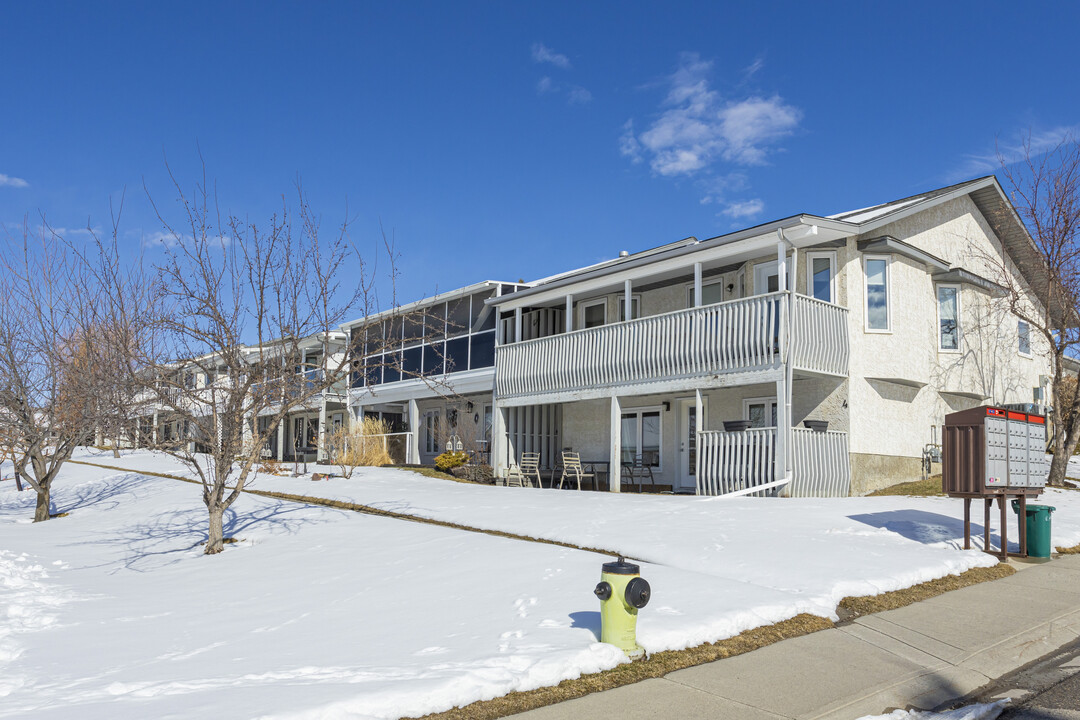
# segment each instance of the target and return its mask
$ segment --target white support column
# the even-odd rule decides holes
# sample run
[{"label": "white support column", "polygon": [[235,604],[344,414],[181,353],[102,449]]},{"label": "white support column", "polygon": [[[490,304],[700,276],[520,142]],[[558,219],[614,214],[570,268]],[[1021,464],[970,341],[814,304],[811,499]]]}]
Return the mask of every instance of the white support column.
[{"label": "white support column", "polygon": [[327,453],[325,452],[326,440],[327,408],[327,401],[324,395],[320,403],[319,422],[319,426],[317,442],[316,461],[323,462],[327,460]]},{"label": "white support column", "polygon": [[283,462],[284,456],[285,434],[286,426],[288,419],[287,417],[283,417],[279,422],[277,428],[277,462]]},{"label": "white support column", "polygon": [[619,398],[613,395],[611,399],[610,432],[610,450],[608,479],[610,492],[621,492],[621,404]]},{"label": "white support column", "polygon": [[702,263],[698,262],[694,264],[694,306],[699,307],[703,305],[702,288]]},{"label": "white support column", "polygon": [[412,464],[420,464],[420,424],[418,407],[415,399],[409,399],[407,403],[407,420],[412,443],[408,453],[407,463]]},{"label": "white support column", "polygon": [[507,426],[504,408],[499,405],[497,398],[493,397],[490,460],[494,476],[498,478],[505,477],[508,466],[508,449]]},{"label": "white support column", "polygon": [[[781,292],[787,290],[787,244],[785,240],[779,239],[777,245],[778,288]],[[782,235],[782,230],[777,233]]]},{"label": "white support column", "polygon": [[777,424],[774,469],[774,480],[782,480],[786,475],[788,464],[788,439],[790,435],[790,418],[787,404],[785,400],[787,396],[786,377],[776,381],[775,386],[777,401]]},{"label": "white support column", "polygon": [[633,318],[632,309],[632,281],[628,279],[624,281],[624,321],[628,321]]},{"label": "white support column", "polygon": [[152,445],[156,447],[158,445],[159,437],[159,431],[158,427],[159,419],[159,415],[157,411],[154,411],[152,418],[151,439]]},{"label": "white support column", "polygon": [[513,342],[517,343],[522,341],[522,309],[519,307],[515,308],[514,321],[514,335]]},{"label": "white support column", "polygon": [[701,488],[701,460],[702,456],[700,443],[697,441],[700,437],[700,433],[706,429],[706,420],[702,393],[700,389],[695,389],[695,412],[697,436],[692,439],[694,443],[695,451],[695,483],[699,493]]},{"label": "white support column", "polygon": [[574,328],[573,297],[570,293],[566,298],[565,309],[565,332],[572,332]]}]

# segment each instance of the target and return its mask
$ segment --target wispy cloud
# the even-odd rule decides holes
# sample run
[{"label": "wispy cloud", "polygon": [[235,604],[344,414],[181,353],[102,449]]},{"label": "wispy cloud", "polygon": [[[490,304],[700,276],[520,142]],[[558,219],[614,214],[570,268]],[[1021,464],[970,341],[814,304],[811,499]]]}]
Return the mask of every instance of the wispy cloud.
[{"label": "wispy cloud", "polygon": [[764,209],[764,203],[761,199],[756,198],[748,200],[730,202],[719,214],[736,220],[740,220],[752,218],[760,214]]},{"label": "wispy cloud", "polygon": [[[764,203],[759,198],[736,200],[727,198],[729,193],[746,190],[750,185],[745,170],[735,170],[768,164],[771,155],[782,150],[779,142],[797,132],[804,115],[800,109],[786,102],[779,94],[747,93],[725,97],[711,86],[712,64],[695,53],[682,53],[676,70],[665,80],[666,93],[656,115],[644,130],[637,132],[633,118],[624,124],[618,142],[619,152],[635,164],[647,161],[652,173],[662,177],[694,177],[702,193],[701,204],[716,204],[724,208],[717,214],[732,219],[746,219],[764,211]],[[758,58],[741,72],[744,83],[764,68],[764,59]]]},{"label": "wispy cloud", "polygon": [[26,188],[30,185],[27,181],[19,177],[9,176],[5,174],[0,174],[0,187]]},{"label": "wispy cloud", "polygon": [[750,97],[724,100],[717,91],[711,89],[707,78],[713,64],[703,60],[695,53],[685,53],[678,68],[670,77],[668,93],[661,107],[666,109],[636,139],[649,158],[651,170],[662,176],[691,175],[721,161],[742,165],[762,165],[777,141],[792,134],[797,128],[802,117],[801,110],[784,102],[779,95]]},{"label": "wispy cloud", "polygon": [[1017,130],[1006,139],[998,138],[993,148],[988,148],[982,152],[962,155],[956,166],[947,172],[944,177],[945,181],[951,183],[979,176],[993,174],[1000,170],[1002,159],[1007,164],[1012,164],[1023,159],[1026,151],[1024,141],[1030,134],[1029,143],[1030,153],[1034,156],[1050,151],[1068,137],[1080,139],[1080,123],[1069,126],[1060,126],[1043,130]]},{"label": "wispy cloud", "polygon": [[[583,105],[591,102],[593,95],[587,88],[571,83],[558,81],[546,74],[539,79],[536,85],[536,91],[538,95],[558,95],[564,97],[568,105]],[[532,45],[532,57],[534,62],[538,64],[550,64],[562,70],[570,71],[572,67],[570,61],[566,55],[556,52],[539,42]]]},{"label": "wispy cloud", "polygon": [[565,55],[554,51],[543,44],[543,43],[537,42],[532,45],[532,58],[535,63],[549,63],[563,70],[569,70],[572,66],[569,58]]}]

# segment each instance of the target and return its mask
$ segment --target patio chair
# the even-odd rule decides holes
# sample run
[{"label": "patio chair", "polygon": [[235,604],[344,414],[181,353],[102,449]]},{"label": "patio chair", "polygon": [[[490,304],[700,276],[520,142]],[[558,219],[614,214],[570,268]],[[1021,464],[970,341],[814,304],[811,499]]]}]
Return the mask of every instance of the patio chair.
[{"label": "patio chair", "polygon": [[531,480],[523,475],[521,468],[516,465],[511,465],[507,470],[506,485],[509,487],[522,487],[527,484],[531,484]]},{"label": "patio chair", "polygon": [[526,452],[522,454],[520,466],[520,471],[528,482],[531,487],[535,480],[535,487],[542,488],[541,476],[539,467],[540,459],[540,453],[536,452]]},{"label": "patio chair", "polygon": [[652,459],[651,453],[641,453],[633,456],[632,462],[622,463],[622,472],[629,482],[638,486],[638,493],[643,491],[644,480],[647,478],[653,491],[655,491],[655,483],[651,465]]},{"label": "patio chair", "polygon": [[563,471],[560,479],[559,488],[562,489],[565,481],[569,477],[571,481],[577,481],[577,490],[581,490],[581,483],[583,479],[587,479],[595,485],[594,475],[583,471],[579,453],[563,451],[562,458]]}]

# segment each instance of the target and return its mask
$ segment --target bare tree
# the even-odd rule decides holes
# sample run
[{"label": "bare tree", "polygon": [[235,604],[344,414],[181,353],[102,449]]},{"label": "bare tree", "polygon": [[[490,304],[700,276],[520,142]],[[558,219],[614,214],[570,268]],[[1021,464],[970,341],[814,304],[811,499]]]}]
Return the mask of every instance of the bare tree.
[{"label": "bare tree", "polygon": [[[1052,394],[1055,428],[1049,483],[1063,485],[1068,459],[1075,451],[1080,435],[1080,395],[1075,382],[1068,382],[1068,377],[1075,374],[1068,367],[1080,350],[1080,324],[1077,311],[1080,301],[1080,143],[1069,135],[1046,152],[1033,148],[1029,132],[1022,144],[1020,161],[1014,162],[998,153],[1012,203],[1031,237],[1030,251],[1016,257],[1016,262],[1030,271],[1029,276],[1037,278],[1029,287],[1023,275],[1004,252],[1000,258],[996,280],[1004,289],[1004,299],[1013,315],[1029,324],[1033,343],[1037,337],[1043,341],[1053,374]],[[998,235],[1004,237],[1008,230],[998,227]],[[1011,214],[1011,208],[1003,208],[1003,217]]]},{"label": "bare tree", "polygon": [[[347,221],[328,239],[321,234],[319,222],[298,187],[295,213],[283,198],[281,212],[262,225],[232,215],[223,220],[214,195],[208,188],[204,172],[202,182],[188,195],[173,178],[181,209],[181,223],[170,223],[162,209],[154,205],[167,235],[164,261],[157,265],[152,306],[155,317],[143,341],[138,342],[131,376],[141,382],[144,396],[152,399],[178,431],[179,437],[161,438],[159,445],[191,468],[200,481],[209,519],[206,554],[222,552],[224,545],[223,517],[255,472],[271,434],[287,415],[324,391],[347,382],[350,370],[349,359],[331,362],[331,335],[352,312],[367,313],[371,306],[372,284],[366,267],[349,239]],[[302,343],[315,337],[322,346],[320,368],[302,367]],[[268,418],[261,431],[257,418]]]},{"label": "bare tree", "polygon": [[92,385],[89,371],[93,361],[85,332],[87,316],[80,291],[93,283],[71,248],[43,223],[39,232],[32,232],[28,221],[23,221],[22,238],[11,238],[2,255],[0,278],[0,423],[5,424],[4,447],[14,460],[15,470],[38,493],[34,522],[50,519],[52,486],[60,470],[78,445],[83,444],[92,435],[94,424]]}]

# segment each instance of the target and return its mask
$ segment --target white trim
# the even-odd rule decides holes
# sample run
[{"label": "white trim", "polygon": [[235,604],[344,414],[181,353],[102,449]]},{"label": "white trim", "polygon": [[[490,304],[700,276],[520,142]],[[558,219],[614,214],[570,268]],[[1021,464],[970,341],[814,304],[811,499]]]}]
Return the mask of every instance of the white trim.
[{"label": "white trim", "polygon": [[[1031,350],[1032,345],[1031,338],[1031,326],[1029,322],[1018,319],[1017,323],[1018,333],[1018,337],[1017,352],[1019,356],[1026,358],[1032,358],[1033,354]],[[1019,334],[1020,325],[1026,325],[1028,329],[1028,351],[1026,354],[1020,350],[1020,332]]]},{"label": "white trim", "polygon": [[[620,417],[620,435],[621,437],[621,422],[624,415],[638,415],[638,437],[634,439],[639,455],[642,451],[642,425],[641,416],[646,413],[657,413],[658,417],[658,464],[652,467],[655,472],[660,473],[664,470],[664,435],[663,431],[664,419],[664,410],[662,405],[630,407],[621,406]],[[620,438],[620,453],[625,447],[625,442]],[[621,453],[619,460],[621,464]]]},{"label": "white trim", "polygon": [[836,283],[837,253],[834,251],[808,251],[806,254],[806,295],[810,297],[816,297],[814,294],[813,270],[814,260],[820,258],[826,258],[829,262],[829,291],[830,297],[825,301],[835,304],[837,303]]},{"label": "white trim", "polygon": [[[773,395],[771,396],[764,396],[748,398],[743,398],[743,420],[750,420],[750,406],[756,404],[761,404],[765,405],[767,410],[769,409],[769,404],[778,405],[777,396]],[[763,427],[774,427],[771,425],[767,425]]]},{"label": "white trim", "polygon": [[[598,299],[588,301],[584,301],[579,304],[581,315],[580,329],[587,329],[590,327],[586,325],[586,309],[599,305],[603,306],[604,318],[602,325],[608,325],[607,314],[607,297],[603,297]],[[600,326],[591,326],[595,328]]]},{"label": "white trim", "polygon": [[780,287],[780,279],[779,262],[775,260],[754,265],[754,288],[753,295],[769,294],[767,280],[769,276],[776,275],[778,280],[778,292],[787,288]]},{"label": "white trim", "polygon": [[[937,337],[937,352],[947,354],[960,354],[963,336],[961,314],[961,285],[957,283],[935,283],[934,294],[937,323],[935,330]],[[941,302],[939,291],[943,288],[951,288],[955,290],[956,308],[956,328],[957,348],[942,348],[941,317]]]},{"label": "white trim", "polygon": [[[891,311],[891,288],[892,284],[891,271],[892,256],[888,255],[864,255],[862,264],[863,274],[863,284],[864,296],[863,300],[864,332],[878,334],[892,334]],[[881,260],[885,262],[885,287],[886,319],[887,323],[886,328],[870,328],[869,323],[869,295],[867,263],[872,260]]]},{"label": "white trim", "polygon": [[[638,315],[629,319],[637,319],[642,317],[642,302],[640,293],[631,293],[631,303],[636,302],[638,309]],[[621,293],[618,297],[617,317],[624,315],[625,297]],[[619,322],[624,322],[628,319],[623,317]],[[633,312],[633,308],[631,308],[631,312]]]}]

